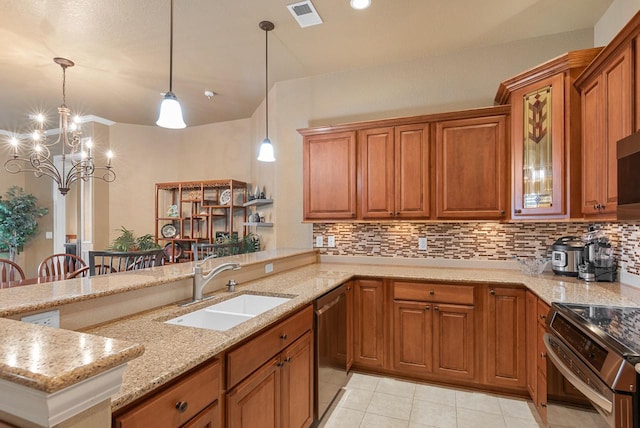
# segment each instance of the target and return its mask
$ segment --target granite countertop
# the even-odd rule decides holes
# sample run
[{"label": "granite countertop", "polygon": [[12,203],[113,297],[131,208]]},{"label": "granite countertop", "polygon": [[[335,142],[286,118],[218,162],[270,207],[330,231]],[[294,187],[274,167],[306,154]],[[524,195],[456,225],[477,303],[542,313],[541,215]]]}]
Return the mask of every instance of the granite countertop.
[{"label": "granite countertop", "polygon": [[[574,278],[561,278],[550,273],[534,277],[524,276],[519,270],[427,268],[392,265],[388,266],[333,263],[317,263],[244,284],[240,284],[234,293],[223,291],[215,293],[216,298],[187,308],[170,305],[88,330],[88,333],[141,343],[145,348],[145,355],[130,362],[125,373],[121,392],[112,398],[112,410],[117,409],[236,344],[275,321],[309,304],[316,298],[354,277],[399,278],[422,280],[467,282],[489,282],[499,284],[523,284],[548,303],[555,301],[600,303],[601,304],[640,307],[640,290],[617,283],[601,283],[587,284]],[[247,292],[260,293],[270,295],[292,297],[290,301],[226,331],[217,331],[165,324],[163,321]]]},{"label": "granite countertop", "polygon": [[[34,378],[45,372],[49,379],[66,379],[74,373],[82,373],[88,377],[100,373],[103,362],[115,359],[114,349],[134,359],[126,367],[121,391],[112,398],[112,410],[118,409],[243,340],[270,324],[310,303],[317,297],[355,276],[462,282],[486,282],[500,284],[522,284],[548,303],[556,301],[640,307],[640,290],[617,283],[586,283],[574,278],[561,277],[548,273],[538,276],[526,276],[513,269],[444,268],[400,265],[402,259],[392,259],[390,265],[350,263],[316,263],[238,285],[235,293],[217,291],[213,299],[185,308],[172,304],[91,328],[82,333],[50,329],[9,320],[0,320],[0,330],[6,339],[0,347],[1,378],[12,379],[22,376],[21,370],[27,370],[27,375]],[[37,309],[68,301],[83,300],[191,277],[193,264],[187,263],[166,268],[166,272],[142,271],[135,275],[115,275],[54,283],[42,290],[29,286],[32,290],[8,289],[8,299],[0,299],[0,316],[23,311],[25,307]],[[227,331],[215,331],[168,324],[162,322],[223,300],[247,292],[290,297],[289,301]],[[266,261],[311,251],[307,250],[275,250],[246,258],[241,264]],[[11,352],[12,345],[26,353],[36,343],[44,343],[47,356],[36,361]],[[38,385],[58,384],[59,380],[37,380]],[[66,360],[65,354],[77,353],[75,359]],[[63,349],[51,348],[55,344],[63,344]],[[15,360],[23,360],[17,368]]]},{"label": "granite countertop", "polygon": [[0,335],[3,339],[0,355],[0,379],[23,385],[47,393],[53,393],[128,362],[143,354],[144,347],[138,344],[116,339],[29,324],[22,322],[0,318]]}]

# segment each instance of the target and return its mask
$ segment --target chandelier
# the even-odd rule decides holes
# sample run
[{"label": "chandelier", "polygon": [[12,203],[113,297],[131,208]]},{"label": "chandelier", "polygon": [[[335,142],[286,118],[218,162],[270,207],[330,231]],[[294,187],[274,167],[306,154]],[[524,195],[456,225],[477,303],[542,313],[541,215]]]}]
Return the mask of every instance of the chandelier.
[{"label": "chandelier", "polygon": [[[36,129],[27,136],[32,140],[23,144],[24,135],[10,138],[11,150],[10,158],[4,163],[5,170],[10,173],[32,172],[37,177],[47,176],[55,181],[61,194],[66,195],[72,184],[78,180],[87,181],[91,178],[100,179],[110,183],[117,177],[111,166],[112,152],[108,150],[106,164],[102,167],[96,167],[92,153],[92,144],[90,139],[83,139],[78,120],[73,120],[69,123],[71,112],[66,105],[65,85],[66,81],[66,68],[74,66],[73,62],[67,59],[57,57],[53,59],[63,70],[62,91],[62,105],[58,107],[59,119],[58,139],[54,142],[49,142],[45,127],[45,118],[40,114],[36,115]],[[59,144],[61,148],[54,151],[60,152],[61,166],[60,171],[54,163],[50,149]]]}]

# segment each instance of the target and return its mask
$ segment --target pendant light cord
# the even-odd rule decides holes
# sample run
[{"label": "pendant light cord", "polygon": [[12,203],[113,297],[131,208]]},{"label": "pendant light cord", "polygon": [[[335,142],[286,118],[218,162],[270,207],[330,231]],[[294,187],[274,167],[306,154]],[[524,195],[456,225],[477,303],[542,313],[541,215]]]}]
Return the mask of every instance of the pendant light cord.
[{"label": "pendant light cord", "polygon": [[268,115],[269,108],[268,107],[268,36],[269,30],[265,30],[265,98],[266,120],[266,138],[268,139],[269,132],[268,131],[269,124]]},{"label": "pendant light cord", "polygon": [[170,26],[170,59],[169,88],[169,92],[172,92],[172,82],[173,48],[173,26],[174,4],[174,0],[171,0]]}]

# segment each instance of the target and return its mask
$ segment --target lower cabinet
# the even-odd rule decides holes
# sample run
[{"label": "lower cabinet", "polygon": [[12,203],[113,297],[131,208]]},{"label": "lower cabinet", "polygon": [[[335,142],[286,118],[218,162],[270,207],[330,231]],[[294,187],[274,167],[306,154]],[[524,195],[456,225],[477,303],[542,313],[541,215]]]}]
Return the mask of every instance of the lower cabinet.
[{"label": "lower cabinet", "polygon": [[354,306],[353,315],[354,353],[353,364],[368,368],[383,368],[385,364],[384,356],[386,339],[385,334],[385,309],[384,282],[380,280],[370,280],[360,279],[353,282],[353,302]]},{"label": "lower cabinet", "polygon": [[212,428],[221,426],[218,401],[221,390],[221,362],[217,359],[183,377],[163,390],[122,413],[115,415],[113,422],[114,427],[119,428],[150,427],[158,426],[167,427],[208,427]]},{"label": "lower cabinet", "polygon": [[547,419],[547,368],[546,349],[543,340],[543,336],[546,330],[546,317],[549,310],[549,306],[532,292],[526,291],[527,330],[527,349],[526,353],[527,363],[527,386],[532,399],[543,421],[546,425]]},{"label": "lower cabinet", "polygon": [[268,427],[279,428],[301,428],[310,426],[313,421],[314,365],[314,353],[312,323],[312,309],[309,307],[304,310],[262,333],[227,354],[227,392],[226,399],[227,427],[232,428]]},{"label": "lower cabinet", "polygon": [[490,286],[485,289],[486,295],[485,305],[487,326],[486,349],[487,361],[486,380],[488,384],[507,388],[524,390],[527,386],[526,353],[526,290],[522,288]]},{"label": "lower cabinet", "polygon": [[[475,308],[468,303],[473,303],[474,287],[439,284],[417,283],[397,281],[392,284],[394,300],[392,304],[393,308],[392,325],[393,347],[392,354],[394,370],[410,375],[433,375],[451,378],[471,380],[475,379],[476,373],[475,368],[477,357],[475,342]],[[448,304],[441,301],[467,304]]]}]

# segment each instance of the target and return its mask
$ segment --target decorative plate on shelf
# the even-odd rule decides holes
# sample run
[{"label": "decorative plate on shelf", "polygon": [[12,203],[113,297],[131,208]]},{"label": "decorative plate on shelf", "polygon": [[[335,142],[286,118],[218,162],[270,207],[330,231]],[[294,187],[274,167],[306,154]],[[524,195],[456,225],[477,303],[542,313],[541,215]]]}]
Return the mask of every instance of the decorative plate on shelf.
[{"label": "decorative plate on shelf", "polygon": [[166,259],[173,263],[178,261],[178,259],[182,256],[184,251],[181,245],[176,242],[170,242],[165,246],[163,251]]},{"label": "decorative plate on shelf", "polygon": [[229,203],[231,200],[231,190],[229,189],[227,189],[223,191],[220,196],[220,201],[219,201],[221,205],[225,205]]},{"label": "decorative plate on shelf", "polygon": [[176,227],[172,224],[165,224],[161,229],[161,233],[164,238],[172,238],[176,236],[177,231]]}]

